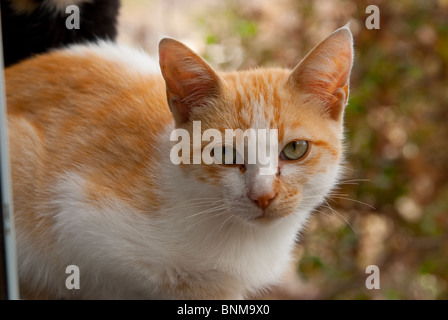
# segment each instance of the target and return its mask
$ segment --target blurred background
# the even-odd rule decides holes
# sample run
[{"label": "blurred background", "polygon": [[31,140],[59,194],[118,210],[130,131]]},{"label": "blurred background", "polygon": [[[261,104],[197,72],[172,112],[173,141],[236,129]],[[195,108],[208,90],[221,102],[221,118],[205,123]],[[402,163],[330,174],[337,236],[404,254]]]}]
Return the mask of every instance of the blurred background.
[{"label": "blurred background", "polygon": [[[244,69],[259,66],[294,67],[308,51],[336,29],[350,22],[355,42],[355,61],[351,79],[351,97],[345,113],[347,145],[346,175],[340,187],[314,215],[297,245],[296,258],[282,284],[268,292],[253,298],[272,299],[448,299],[448,0],[355,1],[347,0],[221,0],[122,0],[118,41],[140,46],[149,53],[156,55],[158,41],[164,34],[183,41],[208,60],[213,66],[222,70]],[[366,289],[365,282],[368,276],[365,268],[370,265],[378,265],[380,273],[380,289]],[[365,23],[370,14],[365,11],[369,5],[377,5],[380,11],[380,29],[367,29]]]}]

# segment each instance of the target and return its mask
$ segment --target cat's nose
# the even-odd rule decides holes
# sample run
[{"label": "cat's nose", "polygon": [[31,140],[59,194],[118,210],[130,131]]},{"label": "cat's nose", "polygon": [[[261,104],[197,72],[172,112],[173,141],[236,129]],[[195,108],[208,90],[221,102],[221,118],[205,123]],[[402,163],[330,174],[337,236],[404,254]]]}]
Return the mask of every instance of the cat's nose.
[{"label": "cat's nose", "polygon": [[259,196],[257,196],[249,195],[249,196],[257,205],[259,207],[263,210],[265,210],[275,198],[277,195],[277,193],[276,192],[273,192]]}]

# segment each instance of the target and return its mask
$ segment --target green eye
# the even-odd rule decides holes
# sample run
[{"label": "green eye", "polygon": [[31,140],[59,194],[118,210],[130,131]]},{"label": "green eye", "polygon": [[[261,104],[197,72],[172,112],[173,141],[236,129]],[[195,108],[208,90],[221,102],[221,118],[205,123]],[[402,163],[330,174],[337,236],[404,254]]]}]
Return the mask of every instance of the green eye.
[{"label": "green eye", "polygon": [[[224,146],[222,147],[215,147],[212,151],[212,156],[221,164],[237,164],[237,159],[239,159],[237,151],[234,148],[230,147]],[[225,160],[227,159],[225,158],[230,157],[230,159]]]},{"label": "green eye", "polygon": [[309,144],[307,141],[301,140],[297,140],[299,141],[293,141],[288,143],[283,149],[280,155],[282,159],[287,160],[297,160],[305,156],[306,155],[309,148]]}]

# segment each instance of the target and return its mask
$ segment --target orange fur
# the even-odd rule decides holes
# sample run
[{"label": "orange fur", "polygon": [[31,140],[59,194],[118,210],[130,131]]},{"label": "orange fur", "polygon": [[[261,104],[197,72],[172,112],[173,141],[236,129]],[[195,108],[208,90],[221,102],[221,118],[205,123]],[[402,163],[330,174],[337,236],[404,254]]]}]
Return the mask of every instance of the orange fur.
[{"label": "orange fur", "polygon": [[[313,53],[294,71],[283,69],[262,69],[249,71],[218,73],[213,70],[198,56],[183,45],[173,40],[165,40],[161,45],[161,63],[163,75],[139,72],[116,60],[107,59],[93,51],[78,54],[68,49],[54,52],[28,60],[6,70],[6,81],[13,187],[17,224],[20,235],[44,256],[58,245],[59,234],[56,214],[48,213],[55,211],[55,186],[59,178],[70,172],[82,177],[87,183],[82,190],[86,205],[101,211],[107,201],[117,201],[142,217],[154,223],[169,219],[164,214],[176,204],[168,202],[169,195],[163,193],[167,186],[178,182],[166,182],[158,170],[163,167],[175,169],[169,162],[169,154],[162,153],[163,146],[170,143],[163,134],[176,127],[184,128],[192,134],[192,121],[201,121],[201,129],[216,128],[224,134],[225,129],[278,129],[279,153],[287,143],[296,140],[309,140],[310,150],[303,159],[292,161],[279,160],[278,174],[270,180],[271,186],[257,195],[263,211],[254,219],[268,225],[294,214],[305,198],[306,188],[318,174],[323,175],[338,168],[342,158],[342,122],[340,118],[348,93],[347,81],[340,82],[352,65],[344,60],[348,54],[344,51],[342,60],[327,60],[332,74],[343,74],[323,90],[326,95],[339,92],[341,86],[345,95],[328,104],[328,100],[315,96],[319,79],[310,79],[311,87],[307,87],[302,74],[309,68],[316,68]],[[222,283],[210,286],[183,278],[181,272],[176,276],[160,281],[156,287],[164,289],[166,297],[228,297],[239,290],[240,280],[226,274]],[[180,165],[184,177],[192,177],[207,189],[220,188],[228,183],[229,176],[242,180],[251,169],[249,165],[201,165]],[[20,281],[27,298],[49,297],[58,298],[48,283],[39,288]],[[140,269],[151,268],[152,264],[137,260],[134,265]],[[262,187],[247,182],[243,190]],[[248,198],[247,205],[255,205]],[[325,77],[321,72],[316,77]],[[174,230],[173,239],[178,236]]]},{"label": "orange fur", "polygon": [[[40,233],[51,229],[51,217],[36,216],[32,208],[35,203],[50,196],[54,177],[67,170],[77,170],[85,174],[90,182],[88,194],[94,204],[97,197],[115,196],[136,206],[143,211],[154,210],[160,205],[156,196],[151,196],[151,191],[156,187],[150,179],[141,180],[141,168],[153,159],[149,156],[157,146],[151,144],[155,132],[147,130],[148,126],[159,131],[171,120],[169,111],[165,109],[164,87],[159,75],[144,80],[134,75],[135,87],[121,81],[122,77],[129,77],[125,70],[109,72],[117,67],[113,64],[92,56],[83,58],[59,53],[51,53],[12,67],[6,70],[6,81],[10,135],[12,150],[13,176],[15,201],[19,208],[24,205],[30,205],[29,209],[24,210],[25,216],[18,216],[18,229],[23,227]],[[33,79],[39,79],[34,86],[27,85]],[[148,88],[152,88],[154,95],[148,96]],[[41,241],[42,237],[36,236],[36,241]],[[114,97],[108,97],[109,93],[114,93]],[[122,106],[129,106],[124,112]],[[30,190],[24,193],[24,187]],[[126,160],[121,159],[125,153]],[[20,173],[19,168],[26,171]],[[33,184],[26,183],[33,180]]]}]

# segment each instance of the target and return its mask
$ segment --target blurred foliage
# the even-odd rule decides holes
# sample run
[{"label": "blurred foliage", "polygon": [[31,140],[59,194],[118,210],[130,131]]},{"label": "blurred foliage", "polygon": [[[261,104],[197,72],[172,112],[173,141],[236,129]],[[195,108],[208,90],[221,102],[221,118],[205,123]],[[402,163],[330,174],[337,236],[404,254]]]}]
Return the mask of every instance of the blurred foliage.
[{"label": "blurred foliage", "polygon": [[[298,263],[284,285],[265,298],[334,299],[448,299],[448,0],[431,1],[415,0],[387,1],[312,0],[250,1],[227,0],[223,1],[190,1],[190,25],[174,36],[190,39],[193,33],[200,35],[202,54],[214,65],[222,69],[249,68],[257,66],[271,66],[294,67],[311,48],[333,31],[350,21],[355,41],[355,60],[351,81],[351,95],[345,116],[347,143],[346,175],[340,187],[322,208],[317,210],[302,236],[297,248]],[[370,264],[378,265],[381,273],[381,289],[369,290],[365,288],[366,268]],[[365,28],[366,9],[372,3],[380,8],[380,30]],[[171,0],[170,5],[175,6],[177,2]]]}]

